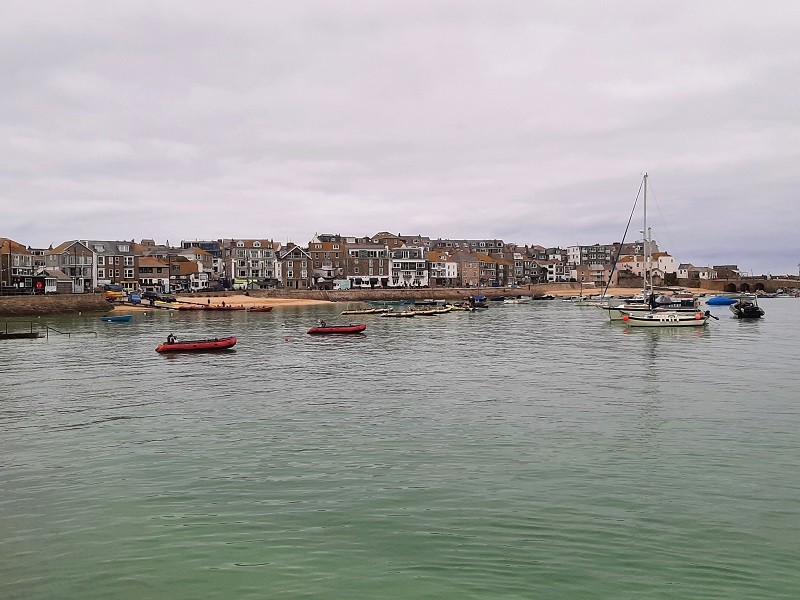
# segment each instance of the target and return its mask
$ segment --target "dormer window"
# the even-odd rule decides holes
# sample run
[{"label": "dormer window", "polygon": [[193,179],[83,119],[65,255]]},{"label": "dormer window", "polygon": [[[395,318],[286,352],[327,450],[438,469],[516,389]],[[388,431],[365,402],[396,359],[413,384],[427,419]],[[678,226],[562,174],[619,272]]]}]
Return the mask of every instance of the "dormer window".
[{"label": "dormer window", "polygon": [[238,248],[243,248],[245,245],[243,241],[237,241],[236,246]]},{"label": "dormer window", "polygon": [[128,245],[119,245],[118,248],[119,252],[123,252],[125,253],[129,252],[130,249]]},{"label": "dormer window", "polygon": [[261,246],[261,242],[259,241],[254,241],[253,243],[253,247],[256,248],[260,248]]}]

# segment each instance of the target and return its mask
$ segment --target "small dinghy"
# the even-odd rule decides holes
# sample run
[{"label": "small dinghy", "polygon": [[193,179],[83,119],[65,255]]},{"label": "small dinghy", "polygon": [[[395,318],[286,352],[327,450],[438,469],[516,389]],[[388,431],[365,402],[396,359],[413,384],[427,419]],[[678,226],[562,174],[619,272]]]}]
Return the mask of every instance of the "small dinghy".
[{"label": "small dinghy", "polygon": [[101,321],[106,322],[128,322],[132,320],[132,315],[107,315],[101,317]]},{"label": "small dinghy", "polygon": [[329,325],[322,323],[309,329],[307,333],[312,335],[329,334],[353,334],[363,332],[367,326],[363,323],[344,325]]},{"label": "small dinghy", "polygon": [[236,337],[230,337],[201,340],[170,341],[158,345],[155,350],[160,353],[202,351],[219,350],[228,349],[235,345],[237,341]]}]

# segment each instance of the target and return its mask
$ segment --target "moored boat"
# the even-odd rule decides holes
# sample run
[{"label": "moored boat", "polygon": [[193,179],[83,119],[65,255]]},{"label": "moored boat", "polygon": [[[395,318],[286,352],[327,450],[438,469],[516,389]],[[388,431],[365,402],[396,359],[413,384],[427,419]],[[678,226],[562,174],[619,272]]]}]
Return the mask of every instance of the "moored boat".
[{"label": "moored boat", "polygon": [[622,320],[628,325],[632,327],[697,327],[704,326],[711,316],[709,312],[704,312],[684,313],[676,311],[669,311],[661,312],[655,311],[639,315],[627,313],[623,315]]},{"label": "moored boat", "polygon": [[717,295],[710,298],[706,300],[706,305],[731,305],[737,302],[736,298],[724,295]]},{"label": "moored boat", "polygon": [[730,305],[729,308],[738,319],[757,319],[765,315],[764,310],[759,307],[755,295],[751,296],[741,296],[735,303]]},{"label": "moored boat", "polygon": [[310,328],[307,333],[312,335],[329,334],[353,334],[362,332],[367,328],[366,324],[362,323],[343,325],[329,325],[322,323],[317,326]]},{"label": "moored boat", "polygon": [[237,341],[236,337],[230,336],[230,337],[199,340],[188,340],[163,343],[158,345],[155,350],[160,353],[177,352],[198,351],[221,350],[230,348],[235,345]]},{"label": "moored boat", "polygon": [[375,308],[346,310],[341,312],[342,315],[367,314],[381,314],[389,312],[393,309],[389,308],[379,308]]},{"label": "moored boat", "polygon": [[101,321],[106,322],[128,322],[132,320],[132,315],[107,315],[105,316],[101,316]]},{"label": "moored boat", "polygon": [[249,312],[270,312],[273,310],[273,306],[254,306],[247,308],[248,313]]}]

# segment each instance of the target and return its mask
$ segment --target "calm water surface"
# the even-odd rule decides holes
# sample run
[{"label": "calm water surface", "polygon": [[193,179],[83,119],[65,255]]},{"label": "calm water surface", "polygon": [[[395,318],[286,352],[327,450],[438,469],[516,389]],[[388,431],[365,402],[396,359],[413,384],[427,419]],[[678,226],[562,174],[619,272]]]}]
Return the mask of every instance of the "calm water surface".
[{"label": "calm water surface", "polygon": [[[488,311],[399,320],[368,316],[365,336],[309,337],[304,332],[318,317],[333,322],[344,307],[280,308],[265,314],[136,314],[132,323],[104,324],[97,315],[41,320],[76,335],[0,342],[0,597],[7,599],[98,598],[612,598],[797,598],[800,593],[800,356],[796,343],[800,299],[763,299],[766,318],[755,322],[737,322],[723,306],[711,310],[721,318],[702,330],[634,330],[606,321],[600,311],[556,302],[491,307]],[[165,356],[152,350],[171,331],[180,338],[237,335],[235,352]]]}]

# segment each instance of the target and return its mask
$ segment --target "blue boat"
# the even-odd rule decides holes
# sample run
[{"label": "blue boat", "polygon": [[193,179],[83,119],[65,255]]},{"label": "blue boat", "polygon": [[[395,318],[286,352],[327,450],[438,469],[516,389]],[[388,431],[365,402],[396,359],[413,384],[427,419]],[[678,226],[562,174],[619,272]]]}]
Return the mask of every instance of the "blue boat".
[{"label": "blue boat", "polygon": [[722,295],[714,296],[705,301],[707,305],[729,305],[737,303],[737,299]]},{"label": "blue boat", "polygon": [[128,322],[132,320],[132,315],[117,315],[115,316],[102,316],[100,321],[107,322]]}]

